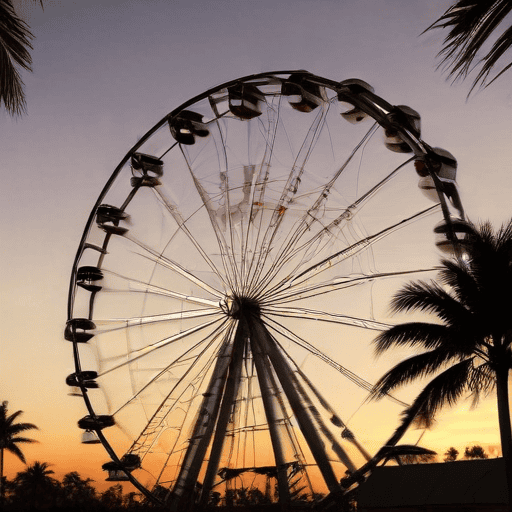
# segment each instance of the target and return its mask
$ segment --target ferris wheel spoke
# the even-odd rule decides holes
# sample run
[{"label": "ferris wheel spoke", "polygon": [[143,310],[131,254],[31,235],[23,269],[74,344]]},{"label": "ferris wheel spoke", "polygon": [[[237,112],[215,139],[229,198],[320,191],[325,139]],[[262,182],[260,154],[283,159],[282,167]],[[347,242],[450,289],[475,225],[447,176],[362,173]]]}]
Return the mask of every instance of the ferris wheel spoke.
[{"label": "ferris wheel spoke", "polygon": [[[265,138],[265,149],[261,159],[258,163],[259,170],[253,179],[253,184],[251,188],[250,209],[250,214],[245,239],[243,239],[242,253],[243,257],[242,275],[250,275],[252,267],[255,262],[255,252],[248,262],[248,253],[250,246],[249,239],[251,236],[255,237],[255,242],[251,245],[256,248],[259,244],[259,239],[262,232],[263,215],[256,216],[265,202],[265,195],[269,180],[269,170],[270,166],[279,123],[279,114],[281,102],[280,96],[277,101],[277,106],[272,104],[267,106],[267,127],[262,128]],[[248,283],[244,281],[244,286],[242,293],[247,293],[248,289]]]},{"label": "ferris wheel spoke", "polygon": [[212,228],[217,240],[220,251],[226,277],[232,289],[236,289],[236,281],[237,277],[236,272],[237,267],[233,258],[232,252],[230,250],[227,242],[218,221],[218,211],[208,193],[202,184],[199,178],[194,173],[190,160],[185,153],[184,148],[180,145],[181,150],[193,182],[195,188],[208,214]]},{"label": "ferris wheel spoke", "polygon": [[313,355],[327,363],[338,371],[347,378],[363,389],[369,392],[374,387],[371,383],[363,379],[332,359],[319,349],[300,336],[291,331],[282,324],[271,318],[266,316],[264,319],[266,325],[274,331],[300,347],[304,348]]},{"label": "ferris wheel spoke", "polygon": [[323,103],[320,110],[316,115],[314,120],[304,140],[291,169],[275,210],[273,212],[261,243],[261,250],[258,257],[251,277],[249,289],[253,288],[256,281],[260,282],[265,281],[265,277],[260,279],[262,273],[269,254],[270,246],[285,215],[290,203],[300,186],[300,180],[309,157],[321,132],[329,106]]},{"label": "ferris wheel spoke", "polygon": [[[174,299],[179,299],[181,302],[204,306],[208,306],[213,308],[219,306],[219,301],[217,301],[180,293],[142,281],[111,271],[103,269],[103,272],[121,279],[127,284],[127,291],[138,293],[144,293],[167,297]],[[102,291],[109,293],[122,292],[126,290],[119,288],[102,287]]]},{"label": "ferris wheel spoke", "polygon": [[374,330],[381,331],[390,327],[391,325],[367,319],[354,317],[350,317],[345,315],[331,313],[327,313],[323,311],[305,308],[291,307],[270,306],[264,309],[265,315],[280,316],[290,318],[297,318],[308,319],[321,322],[334,323],[358,327]]},{"label": "ferris wheel spoke", "polygon": [[[228,158],[225,138],[218,118],[214,122],[216,136],[211,132],[217,149],[219,166],[220,196],[224,201],[224,205],[219,201],[220,206],[215,209],[212,205],[211,200],[204,189],[205,188],[197,189],[208,211],[211,219],[214,211],[216,225],[219,229],[219,233],[218,237],[223,242],[220,245],[228,256],[229,266],[233,274],[234,284],[231,288],[239,289],[241,279],[240,268],[236,261],[234,227],[232,221],[232,206],[235,206],[232,202],[228,170]],[[227,243],[225,236],[220,230],[221,228],[218,223],[218,218],[220,214],[220,219],[224,226],[224,231],[228,236],[229,243]],[[242,203],[247,202],[245,193]],[[208,202],[204,201],[203,196],[208,197]],[[217,143],[217,136],[220,139]],[[235,205],[239,209],[240,205]],[[246,187],[245,181],[243,186]],[[212,213],[210,213],[210,206]]]},{"label": "ferris wheel spoke", "polygon": [[166,197],[161,187],[156,187],[152,189],[156,195],[173,218],[179,228],[193,244],[203,259],[217,276],[224,281],[224,276],[215,265],[211,259],[196,238],[191,233],[187,225],[187,220],[184,219],[179,210],[177,205],[172,202],[168,197]]},{"label": "ferris wheel spoke", "polygon": [[197,319],[220,314],[221,310],[219,308],[213,309],[208,309],[183,311],[175,313],[126,318],[115,318],[111,319],[97,320],[96,324],[100,327],[99,331],[102,333],[112,332],[117,330],[164,322],[166,323],[176,321],[181,321],[191,319]]},{"label": "ferris wheel spoke", "polygon": [[[215,319],[208,322],[203,323],[197,326],[192,327],[177,334],[157,341],[157,342],[149,344],[143,348],[134,350],[128,354],[129,358],[121,363],[99,373],[99,377],[117,370],[130,364],[154,352],[180,340],[184,339],[217,323],[221,322],[221,326],[227,323],[229,320]],[[104,360],[109,362],[109,357]],[[116,356],[114,359],[120,358]]]},{"label": "ferris wheel spoke", "polygon": [[[186,422],[194,400],[187,400],[188,404],[183,404],[182,399],[183,395],[195,384],[196,389],[201,389],[201,383],[206,377],[207,371],[215,361],[216,355],[210,356],[199,371],[194,381],[183,387],[182,385],[195,369],[206,353],[214,343],[218,341],[220,337],[224,337],[224,343],[231,337],[232,327],[225,331],[219,331],[207,339],[202,340],[189,350],[179,357],[148,384],[146,388],[183,359],[194,349],[202,344],[206,344],[203,349],[193,360],[185,372],[171,389],[154,413],[143,430],[142,430],[130,449],[131,453],[143,454],[149,452],[165,427],[165,419],[175,410],[177,406],[186,407],[185,413],[181,422],[177,429],[182,430]],[[169,457],[176,452],[176,447],[179,440],[179,435],[174,443],[174,447],[170,450]],[[175,396],[180,387],[184,388]]]},{"label": "ferris wheel spoke", "polygon": [[[364,145],[375,133],[379,125],[375,122],[356,147],[352,151],[343,164],[334,174],[332,178],[320,189],[318,196],[311,207],[305,211],[296,228],[291,231],[290,235],[281,248],[275,260],[281,264],[276,264],[272,272],[268,277],[269,281],[278,274],[280,270],[289,259],[296,246],[306,232],[310,231],[311,227],[314,222],[322,222],[319,216],[319,211],[328,199],[333,186],[352,160]],[[322,229],[312,240],[316,240],[321,234],[325,234],[333,226],[340,222],[333,221],[330,225]],[[352,205],[352,210],[364,199],[364,195],[361,199]],[[309,245],[312,243],[307,241],[304,245]],[[387,178],[389,179],[396,171],[395,171]],[[385,183],[383,179],[382,185]]]},{"label": "ferris wheel spoke", "polygon": [[312,285],[300,287],[300,284],[291,283],[290,290],[274,295],[271,299],[261,302],[265,305],[277,305],[298,300],[299,299],[311,298],[347,288],[362,285],[376,280],[395,277],[405,276],[414,274],[431,272],[436,269],[432,267],[433,268],[417,269],[393,272],[378,272],[371,274],[353,277],[338,277],[322,282],[316,283]]},{"label": "ferris wheel spoke", "polygon": [[[307,230],[309,230],[314,221],[321,222],[312,215],[307,219],[302,219],[302,227],[293,232],[293,237],[290,241],[285,251],[276,259],[279,263],[274,270],[274,275],[277,275],[282,268],[289,262],[298,259],[293,270],[287,273],[293,275],[299,272],[304,263],[309,261],[315,253],[321,252],[319,245],[321,243],[325,245],[338,238],[343,226],[352,222],[365,204],[404,167],[413,160],[413,157],[397,167],[376,185],[371,188],[348,207],[343,210],[341,214],[327,225],[323,227],[309,239],[297,247],[297,244]],[[280,288],[284,283],[283,280],[264,292],[270,295]]]},{"label": "ferris wheel spoke", "polygon": [[[436,204],[394,224],[386,228],[375,234],[371,235],[336,253],[313,265],[296,276],[291,276],[284,280],[281,289],[283,289],[291,283],[297,286],[305,282],[313,276],[317,276],[320,273],[347,259],[355,256],[359,253],[365,250],[387,236],[411,223],[415,222],[421,218],[431,214],[440,207]],[[278,292],[276,290],[274,297]]]},{"label": "ferris wheel spoke", "polygon": [[[373,389],[373,384],[372,384],[346,368],[331,358],[319,349],[304,339],[288,329],[280,323],[269,317],[265,317],[265,322],[268,327],[280,334],[290,341],[304,348],[313,355],[324,361],[330,366],[339,371],[340,373],[362,389],[369,392]],[[385,395],[391,400],[405,407],[409,405],[390,395]]]},{"label": "ferris wheel spoke", "polygon": [[127,236],[125,237],[144,250],[148,254],[140,254],[141,257],[148,259],[161,266],[167,268],[184,277],[194,284],[198,286],[214,296],[222,298],[223,294],[197,277],[197,276],[186,270],[184,267],[159,253],[141,241],[131,236]]},{"label": "ferris wheel spoke", "polygon": [[[127,401],[123,405],[119,406],[113,414],[117,414],[145,391],[152,385],[157,382],[160,378],[171,371],[174,367],[187,363],[187,370],[177,381],[166,398],[166,401],[170,397],[187,376],[190,374],[201,358],[216,340],[218,337],[218,333],[217,336],[213,336],[202,339],[179,356],[162,369],[143,386]],[[198,349],[202,345],[206,345],[198,354],[194,354],[194,351]],[[155,414],[159,413],[163,405],[162,403]],[[178,403],[179,397],[174,401]]]}]

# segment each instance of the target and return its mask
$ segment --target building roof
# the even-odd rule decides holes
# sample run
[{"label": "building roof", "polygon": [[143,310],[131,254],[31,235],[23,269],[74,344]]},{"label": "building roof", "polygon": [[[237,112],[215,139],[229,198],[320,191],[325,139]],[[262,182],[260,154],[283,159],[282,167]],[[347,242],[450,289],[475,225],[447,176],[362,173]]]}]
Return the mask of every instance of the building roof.
[{"label": "building roof", "polygon": [[418,464],[398,466],[382,466],[375,469],[366,482],[361,485],[358,492],[358,507],[379,508],[401,506],[464,504],[476,503],[483,504],[503,504],[507,503],[505,467],[502,457],[497,459],[469,460],[430,464]]}]

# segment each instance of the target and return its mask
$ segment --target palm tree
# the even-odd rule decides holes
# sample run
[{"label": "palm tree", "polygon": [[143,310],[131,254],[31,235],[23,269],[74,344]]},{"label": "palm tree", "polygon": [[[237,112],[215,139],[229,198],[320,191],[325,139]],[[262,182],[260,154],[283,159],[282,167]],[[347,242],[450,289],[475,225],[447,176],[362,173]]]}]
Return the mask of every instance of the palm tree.
[{"label": "palm tree", "polygon": [[[480,66],[480,70],[477,75],[470,90],[470,94],[477,85],[487,86],[512,67],[512,62],[506,64],[489,80],[491,72],[504,55],[512,46],[512,26],[502,28],[500,25],[512,10],[512,0],[457,0],[443,15],[427,28],[425,32],[437,28],[450,29],[444,40],[443,47],[438,56],[442,58],[441,65],[446,65],[449,70],[449,76],[456,80],[465,78],[476,67]],[[494,39],[488,50],[489,43]]]},{"label": "palm tree", "polygon": [[[20,115],[26,111],[26,102],[23,88],[24,84],[21,78],[19,67],[31,72],[32,59],[30,53],[32,49],[31,41],[34,37],[28,26],[16,13],[11,0],[0,0],[0,105],[4,105],[10,115]],[[39,2],[43,6],[42,0],[34,0]]]},{"label": "palm tree", "polygon": [[419,282],[408,284],[395,295],[391,303],[393,312],[420,312],[434,314],[438,322],[412,322],[396,325],[381,333],[375,340],[376,352],[380,354],[394,347],[407,346],[417,349],[419,353],[399,363],[378,380],[373,390],[373,397],[380,398],[399,387],[421,378],[434,376],[405,412],[406,423],[414,422],[423,427],[431,426],[437,412],[446,404],[451,405],[464,395],[471,395],[476,406],[480,396],[496,390],[501,443],[509,487],[512,491],[512,436],[509,403],[508,377],[512,364],[512,292],[512,220],[495,232],[489,222],[477,227],[471,223],[465,243],[465,255],[455,259],[442,261],[439,282]]},{"label": "palm tree", "polygon": [[0,406],[0,500],[2,500],[4,495],[3,482],[4,460],[4,450],[9,451],[24,463],[26,463],[25,457],[18,444],[29,443],[33,443],[37,441],[28,438],[19,436],[20,433],[37,428],[36,426],[30,423],[15,423],[16,420],[24,411],[18,411],[10,415],[7,414],[8,401],[4,401]]},{"label": "palm tree", "polygon": [[485,453],[485,450],[479,445],[475,445],[471,447],[467,446],[464,453],[464,457],[467,459],[487,459],[488,457],[487,453]]},{"label": "palm tree", "polygon": [[456,460],[459,454],[459,452],[456,448],[452,447],[450,447],[444,455],[445,455],[444,462],[451,462]]},{"label": "palm tree", "polygon": [[49,475],[55,474],[53,470],[49,469],[50,464],[37,461],[23,471],[18,473],[14,480],[16,486],[15,493],[18,500],[30,509],[51,508],[57,500],[57,491],[59,487],[59,482]]}]

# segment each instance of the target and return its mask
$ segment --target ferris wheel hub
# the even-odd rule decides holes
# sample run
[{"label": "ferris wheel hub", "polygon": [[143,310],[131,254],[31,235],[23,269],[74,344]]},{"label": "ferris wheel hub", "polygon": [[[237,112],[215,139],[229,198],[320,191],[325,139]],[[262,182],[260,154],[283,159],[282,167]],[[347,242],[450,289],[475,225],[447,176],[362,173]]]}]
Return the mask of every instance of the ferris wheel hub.
[{"label": "ferris wheel hub", "polygon": [[239,319],[243,316],[250,314],[259,317],[261,312],[261,308],[257,299],[241,295],[229,295],[221,303],[221,309],[229,316],[235,319]]}]

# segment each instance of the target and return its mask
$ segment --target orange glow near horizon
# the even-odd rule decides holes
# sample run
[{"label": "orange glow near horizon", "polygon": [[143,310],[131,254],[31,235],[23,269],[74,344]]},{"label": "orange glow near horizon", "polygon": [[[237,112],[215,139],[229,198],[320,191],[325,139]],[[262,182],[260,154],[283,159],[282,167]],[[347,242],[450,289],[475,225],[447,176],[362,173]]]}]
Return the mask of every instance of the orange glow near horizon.
[{"label": "orange glow near horizon", "polygon": [[[483,446],[490,458],[501,456],[495,401],[490,398],[483,401],[477,409],[471,410],[469,402],[461,402],[460,406],[443,410],[435,427],[423,435],[419,444],[437,452],[437,462],[442,462],[446,450],[453,445],[459,452],[459,458],[463,457],[465,447],[477,444]],[[77,428],[70,444],[68,435],[62,434],[58,436],[36,431],[31,432],[29,437],[41,441],[36,444],[25,444],[22,448],[29,465],[36,461],[48,462],[56,480],[61,480],[66,473],[76,471],[84,478],[90,478],[94,481],[93,485],[100,492],[117,483],[106,481],[107,473],[101,469],[101,465],[109,460],[108,456],[101,445],[83,445],[79,443],[80,430]],[[6,451],[5,458],[5,474],[8,479],[12,479],[27,467],[13,455]],[[151,486],[152,478],[144,478],[144,473],[138,471],[133,474],[145,485]],[[127,493],[135,490],[129,482],[120,482]],[[384,437],[388,437],[392,431],[387,425],[382,428]],[[377,447],[372,447],[366,445],[372,454]],[[312,473],[313,481],[322,479]],[[271,465],[271,453],[268,447],[269,465]],[[420,433],[410,432],[417,439]],[[250,473],[246,481],[251,481]],[[259,482],[260,489],[264,483]],[[23,418],[28,421],[28,415]],[[362,439],[363,444],[368,440]]]}]

